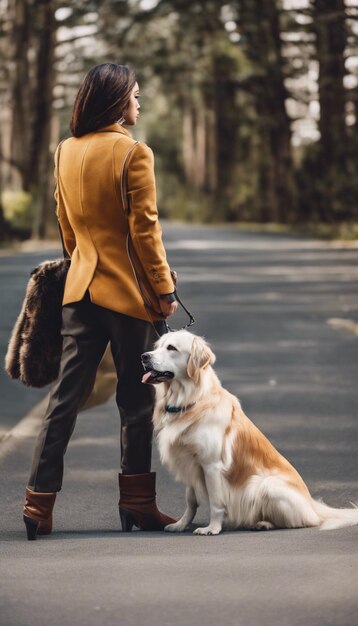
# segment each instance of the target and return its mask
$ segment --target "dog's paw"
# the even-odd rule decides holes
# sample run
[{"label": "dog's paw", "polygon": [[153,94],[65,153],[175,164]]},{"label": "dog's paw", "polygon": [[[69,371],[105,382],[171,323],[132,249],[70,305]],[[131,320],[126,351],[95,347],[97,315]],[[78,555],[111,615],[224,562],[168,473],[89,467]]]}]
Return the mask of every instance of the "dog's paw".
[{"label": "dog's paw", "polygon": [[273,524],[270,522],[266,521],[262,521],[257,523],[253,530],[260,531],[266,531],[271,530],[275,528]]},{"label": "dog's paw", "polygon": [[210,526],[198,528],[192,532],[194,533],[192,534],[201,535],[218,535],[221,531],[221,527],[219,526]]},{"label": "dog's paw", "polygon": [[164,527],[164,531],[167,532],[183,532],[186,528],[186,526],[178,522],[167,525],[167,526]]}]

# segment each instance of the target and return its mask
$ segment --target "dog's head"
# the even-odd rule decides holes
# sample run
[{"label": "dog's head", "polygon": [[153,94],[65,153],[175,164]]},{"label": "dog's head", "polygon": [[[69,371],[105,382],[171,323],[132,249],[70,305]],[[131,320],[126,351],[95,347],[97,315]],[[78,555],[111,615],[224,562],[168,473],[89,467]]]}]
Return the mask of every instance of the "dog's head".
[{"label": "dog's head", "polygon": [[191,379],[196,383],[199,381],[201,372],[215,362],[215,356],[204,339],[184,330],[166,334],[161,337],[157,342],[153,351],[142,354],[142,362],[145,372],[141,382],[155,384],[162,382],[169,382],[174,379],[182,381]]}]

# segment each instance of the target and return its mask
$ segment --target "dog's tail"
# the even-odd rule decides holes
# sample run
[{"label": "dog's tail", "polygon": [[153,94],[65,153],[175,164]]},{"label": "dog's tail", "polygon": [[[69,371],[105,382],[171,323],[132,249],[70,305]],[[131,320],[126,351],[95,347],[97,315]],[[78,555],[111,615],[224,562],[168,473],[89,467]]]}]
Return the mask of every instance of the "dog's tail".
[{"label": "dog's tail", "polygon": [[343,509],[329,507],[322,502],[318,501],[312,499],[312,506],[321,520],[320,530],[331,530],[358,525],[358,505],[352,502],[352,508],[341,508]]}]

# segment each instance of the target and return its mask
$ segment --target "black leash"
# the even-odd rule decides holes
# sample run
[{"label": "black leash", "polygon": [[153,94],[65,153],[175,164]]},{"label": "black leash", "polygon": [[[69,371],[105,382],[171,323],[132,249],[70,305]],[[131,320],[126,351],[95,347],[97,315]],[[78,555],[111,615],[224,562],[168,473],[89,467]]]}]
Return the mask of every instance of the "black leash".
[{"label": "black leash", "polygon": [[175,332],[179,330],[183,330],[188,328],[192,326],[196,321],[193,315],[189,310],[184,304],[177,293],[176,291],[175,293],[176,299],[177,301],[183,309],[188,316],[189,318],[189,322],[181,328],[179,329],[174,329],[169,326],[166,320],[165,321],[166,327],[168,332]]}]

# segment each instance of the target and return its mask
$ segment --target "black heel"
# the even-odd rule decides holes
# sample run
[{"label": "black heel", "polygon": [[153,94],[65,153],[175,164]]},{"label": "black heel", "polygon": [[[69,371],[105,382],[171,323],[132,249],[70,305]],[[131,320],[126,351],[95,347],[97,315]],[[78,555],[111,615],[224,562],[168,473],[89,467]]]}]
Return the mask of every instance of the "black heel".
[{"label": "black heel", "polygon": [[39,522],[32,519],[24,515],[23,518],[26,527],[27,537],[28,540],[36,540],[39,524]]},{"label": "black heel", "polygon": [[134,516],[127,510],[123,509],[120,508],[119,511],[122,528],[122,532],[131,532],[134,524],[135,526],[136,524],[136,520]]}]

